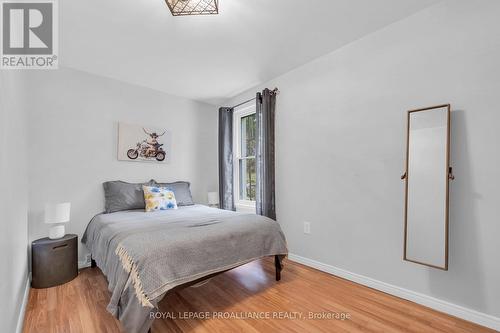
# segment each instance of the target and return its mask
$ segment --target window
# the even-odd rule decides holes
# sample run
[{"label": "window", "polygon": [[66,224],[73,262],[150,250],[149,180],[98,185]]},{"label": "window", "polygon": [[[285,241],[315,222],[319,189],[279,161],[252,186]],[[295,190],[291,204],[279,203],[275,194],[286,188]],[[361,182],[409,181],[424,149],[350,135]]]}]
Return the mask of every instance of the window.
[{"label": "window", "polygon": [[256,183],[256,122],[255,105],[235,110],[234,115],[234,120],[233,128],[234,130],[233,143],[235,158],[234,169],[235,199],[235,203],[238,210],[251,209],[255,209]]}]

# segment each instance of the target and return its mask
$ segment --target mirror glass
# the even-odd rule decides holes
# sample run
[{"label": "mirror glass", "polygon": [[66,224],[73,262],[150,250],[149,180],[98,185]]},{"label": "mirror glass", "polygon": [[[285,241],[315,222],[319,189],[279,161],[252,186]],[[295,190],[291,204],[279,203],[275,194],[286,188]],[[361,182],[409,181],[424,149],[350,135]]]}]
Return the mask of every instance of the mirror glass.
[{"label": "mirror glass", "polygon": [[406,180],[406,219],[405,260],[447,270],[447,251],[448,213],[448,194],[449,144],[449,106],[409,111],[408,116],[407,169]]}]

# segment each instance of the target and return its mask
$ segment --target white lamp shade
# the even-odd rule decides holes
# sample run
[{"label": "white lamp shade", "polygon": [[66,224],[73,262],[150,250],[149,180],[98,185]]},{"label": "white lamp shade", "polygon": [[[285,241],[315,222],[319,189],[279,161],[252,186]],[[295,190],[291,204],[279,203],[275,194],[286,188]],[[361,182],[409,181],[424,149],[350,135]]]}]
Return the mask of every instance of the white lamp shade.
[{"label": "white lamp shade", "polygon": [[215,205],[219,203],[219,197],[217,192],[208,192],[208,204],[211,205]]},{"label": "white lamp shade", "polygon": [[51,224],[52,223],[67,223],[70,219],[70,212],[71,204],[69,203],[49,204],[45,205],[45,223]]}]

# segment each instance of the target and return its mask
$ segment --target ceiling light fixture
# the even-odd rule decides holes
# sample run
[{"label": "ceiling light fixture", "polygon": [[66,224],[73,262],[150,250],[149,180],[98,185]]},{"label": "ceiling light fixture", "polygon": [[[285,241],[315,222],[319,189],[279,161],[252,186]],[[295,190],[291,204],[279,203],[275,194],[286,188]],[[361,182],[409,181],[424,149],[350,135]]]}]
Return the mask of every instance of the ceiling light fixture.
[{"label": "ceiling light fixture", "polygon": [[173,16],[190,15],[199,15],[214,14],[218,14],[218,0],[165,0]]}]

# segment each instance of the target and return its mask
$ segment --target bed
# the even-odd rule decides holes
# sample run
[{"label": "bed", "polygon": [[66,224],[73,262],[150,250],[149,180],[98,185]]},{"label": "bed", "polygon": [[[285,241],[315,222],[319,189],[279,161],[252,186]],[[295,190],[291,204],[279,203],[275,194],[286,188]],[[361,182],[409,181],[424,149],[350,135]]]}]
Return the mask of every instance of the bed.
[{"label": "bed", "polygon": [[159,301],[169,292],[198,283],[208,278],[252,261],[268,256],[275,256],[276,280],[280,280],[281,261],[287,253],[286,240],[278,223],[266,217],[250,214],[222,210],[199,205],[191,205],[172,210],[151,212],[147,213],[142,210],[132,210],[97,215],[90,221],[84,234],[82,240],[92,254],[92,266],[98,266],[107,278],[109,289],[112,295],[107,310],[120,320],[127,333],[147,333],[152,325]]}]

